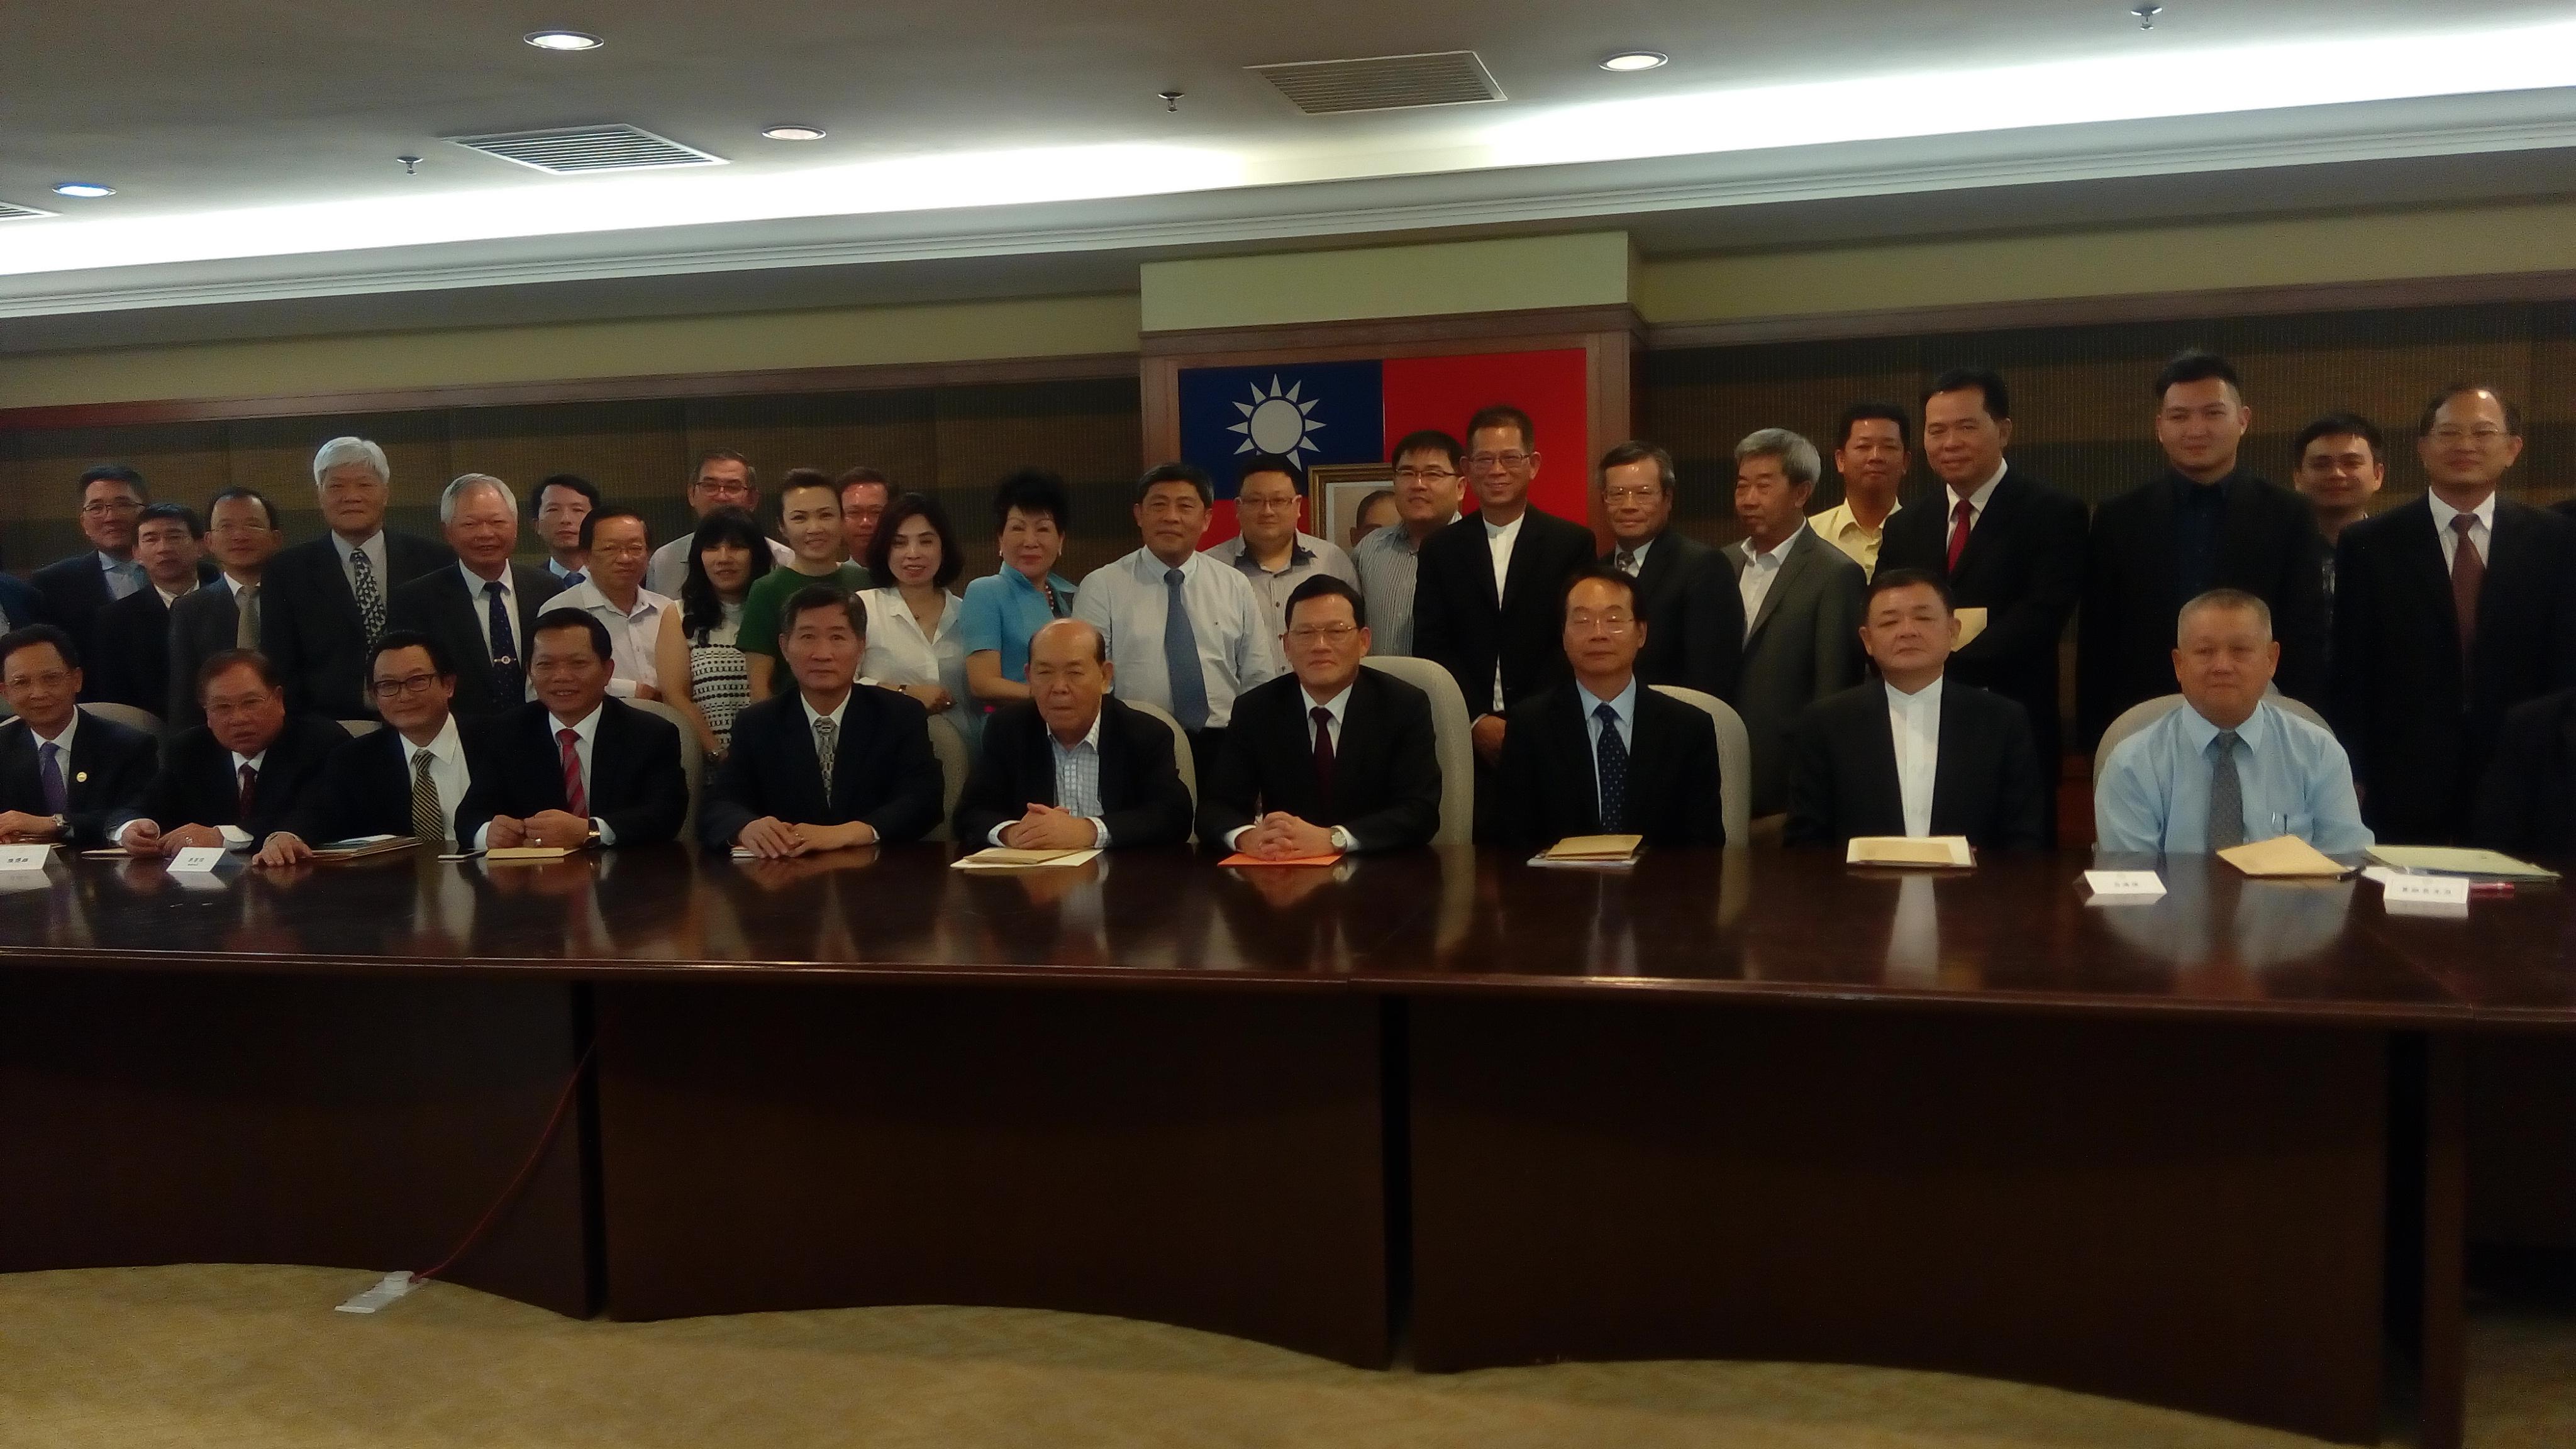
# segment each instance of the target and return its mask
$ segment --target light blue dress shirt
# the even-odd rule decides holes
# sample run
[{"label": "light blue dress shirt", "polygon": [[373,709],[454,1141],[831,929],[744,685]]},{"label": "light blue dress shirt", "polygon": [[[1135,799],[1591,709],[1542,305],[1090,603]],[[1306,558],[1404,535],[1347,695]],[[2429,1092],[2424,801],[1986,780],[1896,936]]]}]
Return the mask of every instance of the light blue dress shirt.
[{"label": "light blue dress shirt", "polygon": [[1605,703],[1610,705],[1616,717],[1620,741],[1633,758],[1635,748],[1634,721],[1639,685],[1633,674],[1628,684],[1616,697],[1606,700],[1592,693],[1588,686],[1577,684],[1576,697],[1585,713],[1587,736],[1592,748],[1597,810],[1602,808],[1598,763],[1602,731],[1607,727],[1597,714],[1598,707]]},{"label": "light blue dress shirt", "polygon": [[[1287,672],[1264,607],[1240,571],[1193,552],[1181,564],[1181,596],[1199,659],[1208,710],[1206,728],[1223,728],[1230,723],[1232,706],[1238,694]],[[1102,631],[1116,672],[1113,692],[1124,700],[1149,702],[1170,712],[1174,693],[1164,653],[1164,636],[1170,601],[1164,574],[1171,568],[1149,550],[1140,549],[1092,572],[1084,581],[1073,613]]]},{"label": "light blue dress shirt", "polygon": [[[1005,567],[996,574],[971,580],[964,593],[956,628],[966,654],[995,650],[1004,679],[1025,684],[1029,645],[1034,633],[1057,617],[1049,609],[1045,593],[1015,568]],[[1070,618],[1076,595],[1074,584],[1051,573],[1048,581]]]},{"label": "light blue dress shirt", "polygon": [[[2359,852],[2373,844],[2373,834],[2361,821],[2347,754],[2329,732],[2266,701],[2239,729],[2235,757],[2244,812],[2243,839],[2249,843],[2294,834],[2329,855]],[[2201,855],[2210,851],[2208,809],[2218,728],[2186,703],[2115,747],[2095,791],[2098,844],[2103,851]]]}]

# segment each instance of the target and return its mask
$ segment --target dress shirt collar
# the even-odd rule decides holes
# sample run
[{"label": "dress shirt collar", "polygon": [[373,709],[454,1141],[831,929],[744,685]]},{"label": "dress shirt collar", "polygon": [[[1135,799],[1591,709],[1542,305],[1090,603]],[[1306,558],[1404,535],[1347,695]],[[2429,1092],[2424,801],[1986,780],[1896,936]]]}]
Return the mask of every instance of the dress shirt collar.
[{"label": "dress shirt collar", "polygon": [[258,587],[258,580],[253,580],[248,582],[235,578],[230,572],[220,572],[213,583],[205,586],[209,588],[223,588],[237,598],[245,587]]},{"label": "dress shirt collar", "polygon": [[[2267,700],[2259,702],[2253,714],[2236,728],[2240,749],[2247,755],[2256,754],[2268,741],[2273,728],[2274,709]],[[2220,727],[2209,720],[2186,700],[2179,712],[2179,728],[2195,753],[2204,754],[2220,732]]]},{"label": "dress shirt collar", "polygon": [[487,599],[486,588],[491,584],[498,584],[509,603],[516,604],[514,570],[505,562],[498,579],[487,580],[475,573],[471,567],[460,560],[457,566],[460,575],[465,579],[470,597],[480,604]]},{"label": "dress shirt collar", "polygon": [[1595,693],[1589,684],[1577,680],[1577,697],[1588,723],[1598,723],[1594,717],[1598,706],[1605,703],[1610,705],[1620,721],[1623,743],[1634,746],[1634,718],[1639,686],[1633,671],[1626,685],[1615,697],[1603,697]]},{"label": "dress shirt collar", "polygon": [[67,757],[73,746],[74,738],[81,719],[81,711],[75,706],[60,733],[50,739],[36,732],[31,724],[29,728],[30,735],[40,749],[43,744],[50,743],[57,744]]},{"label": "dress shirt collar", "polygon": [[155,582],[152,586],[159,595],[166,609],[186,594],[194,591],[196,586],[192,583],[189,588],[174,592],[163,589]]},{"label": "dress shirt collar", "polygon": [[369,551],[371,565],[375,562],[376,555],[382,552],[383,532],[380,528],[358,544],[352,544],[335,530],[328,535],[344,570],[348,567],[353,554],[363,547]]},{"label": "dress shirt collar", "polygon": [[1522,512],[1509,523],[1497,525],[1480,510],[1479,517],[1483,522],[1485,536],[1489,544],[1503,540],[1516,540],[1517,533],[1529,514],[1528,506],[1524,506]]},{"label": "dress shirt collar", "polygon": [[241,769],[246,765],[256,772],[263,771],[267,748],[254,755],[246,756],[234,751],[230,755],[233,775],[237,778]]},{"label": "dress shirt collar", "polygon": [[630,624],[643,622],[671,605],[673,600],[638,585],[634,609],[621,610],[605,596],[594,579],[586,579],[583,583],[570,587],[548,601],[547,609],[576,608],[586,611],[601,610],[620,617]]},{"label": "dress shirt collar", "polygon": [[1885,690],[1890,707],[1913,717],[1919,717],[1927,714],[1937,718],[1942,697],[1945,675],[1938,675],[1919,690],[1910,694],[1899,689],[1891,683],[1887,683]]},{"label": "dress shirt collar", "polygon": [[[1418,552],[1420,544],[1402,522],[1398,521],[1374,531],[1361,540],[1360,548],[1374,546],[1409,556]],[[1463,515],[1454,511],[1429,532],[1435,533],[1457,521]]]},{"label": "dress shirt collar", "polygon": [[2464,512],[2474,515],[2480,527],[2492,532],[2496,495],[2492,489],[2474,509],[2463,510],[2450,505],[2437,494],[2429,490],[2424,494],[2431,510],[2437,535],[2448,535],[2453,527],[2452,520]]},{"label": "dress shirt collar", "polygon": [[2201,483],[2170,467],[2166,475],[2177,503],[2186,504],[2200,503],[2223,498],[2240,476],[2240,469],[2235,469],[2218,479],[2206,484]]},{"label": "dress shirt collar", "polygon": [[848,710],[851,698],[859,686],[853,683],[849,692],[845,693],[839,703],[828,713],[818,712],[800,687],[798,691],[799,700],[810,727],[821,720],[829,719],[837,729],[841,725]]},{"label": "dress shirt collar", "polygon": [[1329,713],[1336,728],[1344,722],[1347,706],[1355,684],[1346,684],[1338,693],[1323,701],[1317,702],[1301,682],[1299,689],[1299,696],[1307,711],[1310,724],[1312,709],[1323,708]]},{"label": "dress shirt collar", "polygon": [[1973,516],[1981,516],[1993,492],[2009,469],[2009,460],[2000,460],[1992,474],[1970,494],[1962,500],[1953,486],[1948,490],[1953,512],[1959,502],[1964,501],[1969,504]]},{"label": "dress shirt collar", "polygon": [[581,569],[568,569],[560,561],[549,555],[545,565],[547,571],[559,580],[570,580],[578,574],[584,582],[589,582],[589,572],[586,565]]},{"label": "dress shirt collar", "polygon": [[570,728],[579,736],[581,744],[588,746],[594,742],[606,701],[604,700],[578,721],[567,726],[549,711],[547,715],[547,728],[549,739],[559,734],[564,728]]},{"label": "dress shirt collar", "polygon": [[940,590],[941,614],[933,631],[924,637],[919,622],[899,586],[889,585],[869,590],[868,619],[872,631],[888,620],[893,627],[904,627],[933,643],[940,642],[961,619],[962,602],[956,593]]},{"label": "dress shirt collar", "polygon": [[134,559],[118,560],[103,551],[97,551],[96,555],[103,573],[120,575],[130,578],[144,578],[141,566]]},{"label": "dress shirt collar", "polygon": [[[1248,574],[1273,572],[1263,568],[1251,552],[1247,540],[1239,533],[1235,538],[1227,541],[1209,552],[1224,551],[1225,557],[1239,569]],[[1288,561],[1276,572],[1282,573],[1313,563],[1318,556],[1316,548],[1309,545],[1320,545],[1323,541],[1298,531],[1293,533]]]},{"label": "dress shirt collar", "polygon": [[1658,533],[1633,544],[1622,543],[1614,539],[1611,555],[1614,566],[1620,552],[1624,551],[1631,554],[1638,572],[1642,573],[1649,552],[1660,540],[1662,533]]},{"label": "dress shirt collar", "polygon": [[1738,543],[1749,566],[1758,566],[1766,557],[1776,567],[1785,563],[1787,554],[1807,528],[1805,521],[1801,520],[1797,527],[1779,544],[1770,550],[1758,553],[1754,551],[1752,538],[1748,537]]},{"label": "dress shirt collar", "polygon": [[1041,728],[1045,730],[1050,745],[1059,755],[1068,754],[1077,749],[1087,746],[1096,749],[1101,729],[1101,720],[1106,711],[1105,701],[1101,708],[1096,712],[1093,720],[1084,737],[1071,746],[1065,745],[1055,733],[1041,721]]},{"label": "dress shirt collar", "polygon": [[1176,567],[1182,572],[1186,584],[1203,564],[1203,555],[1193,550],[1178,565],[1168,564],[1149,548],[1141,547],[1133,555],[1139,580],[1159,587],[1165,585],[1167,572]]},{"label": "dress shirt collar", "polygon": [[402,746],[404,762],[409,766],[418,754],[427,753],[440,763],[455,763],[462,758],[461,734],[454,715],[450,714],[443,718],[439,733],[426,745],[414,745],[408,738],[397,734]]}]

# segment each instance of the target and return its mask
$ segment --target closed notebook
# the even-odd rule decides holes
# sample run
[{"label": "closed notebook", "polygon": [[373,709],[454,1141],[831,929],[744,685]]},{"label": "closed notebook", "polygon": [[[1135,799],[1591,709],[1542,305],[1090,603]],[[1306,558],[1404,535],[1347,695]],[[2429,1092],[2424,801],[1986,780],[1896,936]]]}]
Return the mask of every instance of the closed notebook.
[{"label": "closed notebook", "polygon": [[411,850],[418,842],[411,836],[374,835],[327,842],[312,847],[315,859],[324,862],[348,861],[387,853]]},{"label": "closed notebook", "polygon": [[1100,852],[1098,847],[1059,850],[1019,849],[995,846],[981,850],[952,862],[950,868],[971,870],[1014,869],[1078,866],[1096,857]]},{"label": "closed notebook", "polygon": [[484,858],[491,863],[532,863],[566,859],[577,852],[575,847],[523,847],[493,847],[484,852]]},{"label": "closed notebook", "polygon": [[1564,838],[1540,854],[1542,859],[1554,861],[1587,862],[1624,860],[1635,855],[1643,845],[1644,836],[1640,834],[1607,834]]},{"label": "closed notebook", "polygon": [[1317,856],[1282,859],[1268,859],[1260,858],[1237,852],[1217,862],[1221,868],[1271,866],[1328,866],[1338,863],[1342,858],[1340,851]]},{"label": "closed notebook", "polygon": [[2367,852],[2372,861],[2397,869],[2422,873],[2469,876],[2494,880],[2538,882],[2560,879],[2559,873],[2491,850],[2433,846],[2400,846],[2376,845]]},{"label": "closed notebook", "polygon": [[2219,858],[2249,876],[2273,878],[2332,878],[2348,874],[2353,868],[2336,862],[2299,836],[2283,835],[2263,841],[2248,843],[2217,852]]},{"label": "closed notebook", "polygon": [[1942,868],[1966,868],[1975,865],[1974,850],[1965,836],[1913,837],[1854,837],[1848,841],[1846,860],[1848,864]]}]

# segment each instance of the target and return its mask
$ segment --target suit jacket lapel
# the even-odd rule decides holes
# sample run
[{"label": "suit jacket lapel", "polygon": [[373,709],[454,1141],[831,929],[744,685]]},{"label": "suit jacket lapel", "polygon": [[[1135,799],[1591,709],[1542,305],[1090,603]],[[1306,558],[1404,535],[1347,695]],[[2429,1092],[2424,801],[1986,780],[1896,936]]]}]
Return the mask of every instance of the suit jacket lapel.
[{"label": "suit jacket lapel", "polygon": [[1506,611],[1532,587],[1531,571],[1541,566],[1535,557],[1538,534],[1537,522],[1538,510],[1533,505],[1525,508],[1519,524],[1510,559],[1506,568],[1505,583],[1498,606],[1498,611]]},{"label": "suit jacket lapel", "polygon": [[[2140,538],[2133,544],[2134,556],[2161,562],[2165,575],[2142,581],[2141,586],[2152,591],[2150,598],[2161,603],[2160,612],[2150,616],[2168,621],[2175,617],[2183,601],[2176,597],[2178,585],[2173,559],[2177,558],[2171,485],[2173,474],[2161,475],[2149,493]],[[2169,638],[2171,627],[2161,626]],[[2221,556],[2225,553],[2222,539]]]},{"label": "suit jacket lapel", "polygon": [[[2016,509],[2022,500],[2018,479],[2007,464],[2005,472],[1972,527],[1956,568],[1949,571],[1949,578],[1954,588],[1974,573],[1975,568],[2004,546],[1993,540],[1998,529],[2008,530]],[[1944,509],[1955,509],[1945,485],[1937,495]],[[1939,531],[1942,550],[1946,553],[1949,531],[1946,517]]]},{"label": "suit jacket lapel", "polygon": [[1824,546],[1810,531],[1802,527],[1783,559],[1776,575],[1765,593],[1759,610],[1748,632],[1746,642],[1748,647],[1782,605],[1783,599],[1797,586],[1812,566],[1810,542]]},{"label": "suit jacket lapel", "polygon": [[2421,498],[2406,507],[2413,511],[2403,522],[2400,542],[2406,556],[2405,566],[2425,596],[2425,605],[2445,623],[2443,634],[2456,656],[2457,613],[2439,535],[2428,503]]},{"label": "suit jacket lapel", "polygon": [[[1634,581],[1642,613],[1651,614],[1658,608],[1676,576],[1678,552],[1675,535],[1668,529],[1655,539]],[[1615,560],[1616,546],[1608,558]]]}]

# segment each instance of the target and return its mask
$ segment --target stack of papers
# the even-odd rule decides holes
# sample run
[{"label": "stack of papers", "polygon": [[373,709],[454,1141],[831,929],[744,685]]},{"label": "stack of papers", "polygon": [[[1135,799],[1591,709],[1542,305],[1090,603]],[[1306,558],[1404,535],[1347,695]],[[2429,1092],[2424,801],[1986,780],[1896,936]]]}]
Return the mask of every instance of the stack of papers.
[{"label": "stack of papers", "polygon": [[483,857],[490,863],[529,863],[562,860],[577,852],[575,847],[522,847],[492,848],[483,852]]},{"label": "stack of papers", "polygon": [[1100,847],[1065,850],[1031,850],[995,846],[981,850],[952,862],[950,868],[965,870],[1008,870],[1033,868],[1080,866],[1101,854]]},{"label": "stack of papers", "polygon": [[2248,843],[2217,852],[2218,857],[2248,876],[2267,878],[2337,878],[2351,873],[2353,868],[2334,861],[2298,835],[2284,835],[2263,841]]},{"label": "stack of papers", "polygon": [[2373,846],[2367,855],[2378,864],[2403,871],[2444,875],[2461,875],[2490,880],[2533,882],[2558,880],[2559,873],[2490,850],[2431,846]]},{"label": "stack of papers", "polygon": [[1975,865],[1974,851],[1964,836],[1933,837],[1853,837],[1848,841],[1846,863],[1886,866],[1948,868],[1969,868]]},{"label": "stack of papers", "polygon": [[347,861],[411,848],[417,843],[413,837],[385,835],[371,835],[328,842],[312,847],[315,859],[324,862]]},{"label": "stack of papers", "polygon": [[1529,865],[1602,869],[1618,869],[1633,865],[1643,845],[1644,836],[1637,834],[1569,836],[1530,859]]}]

